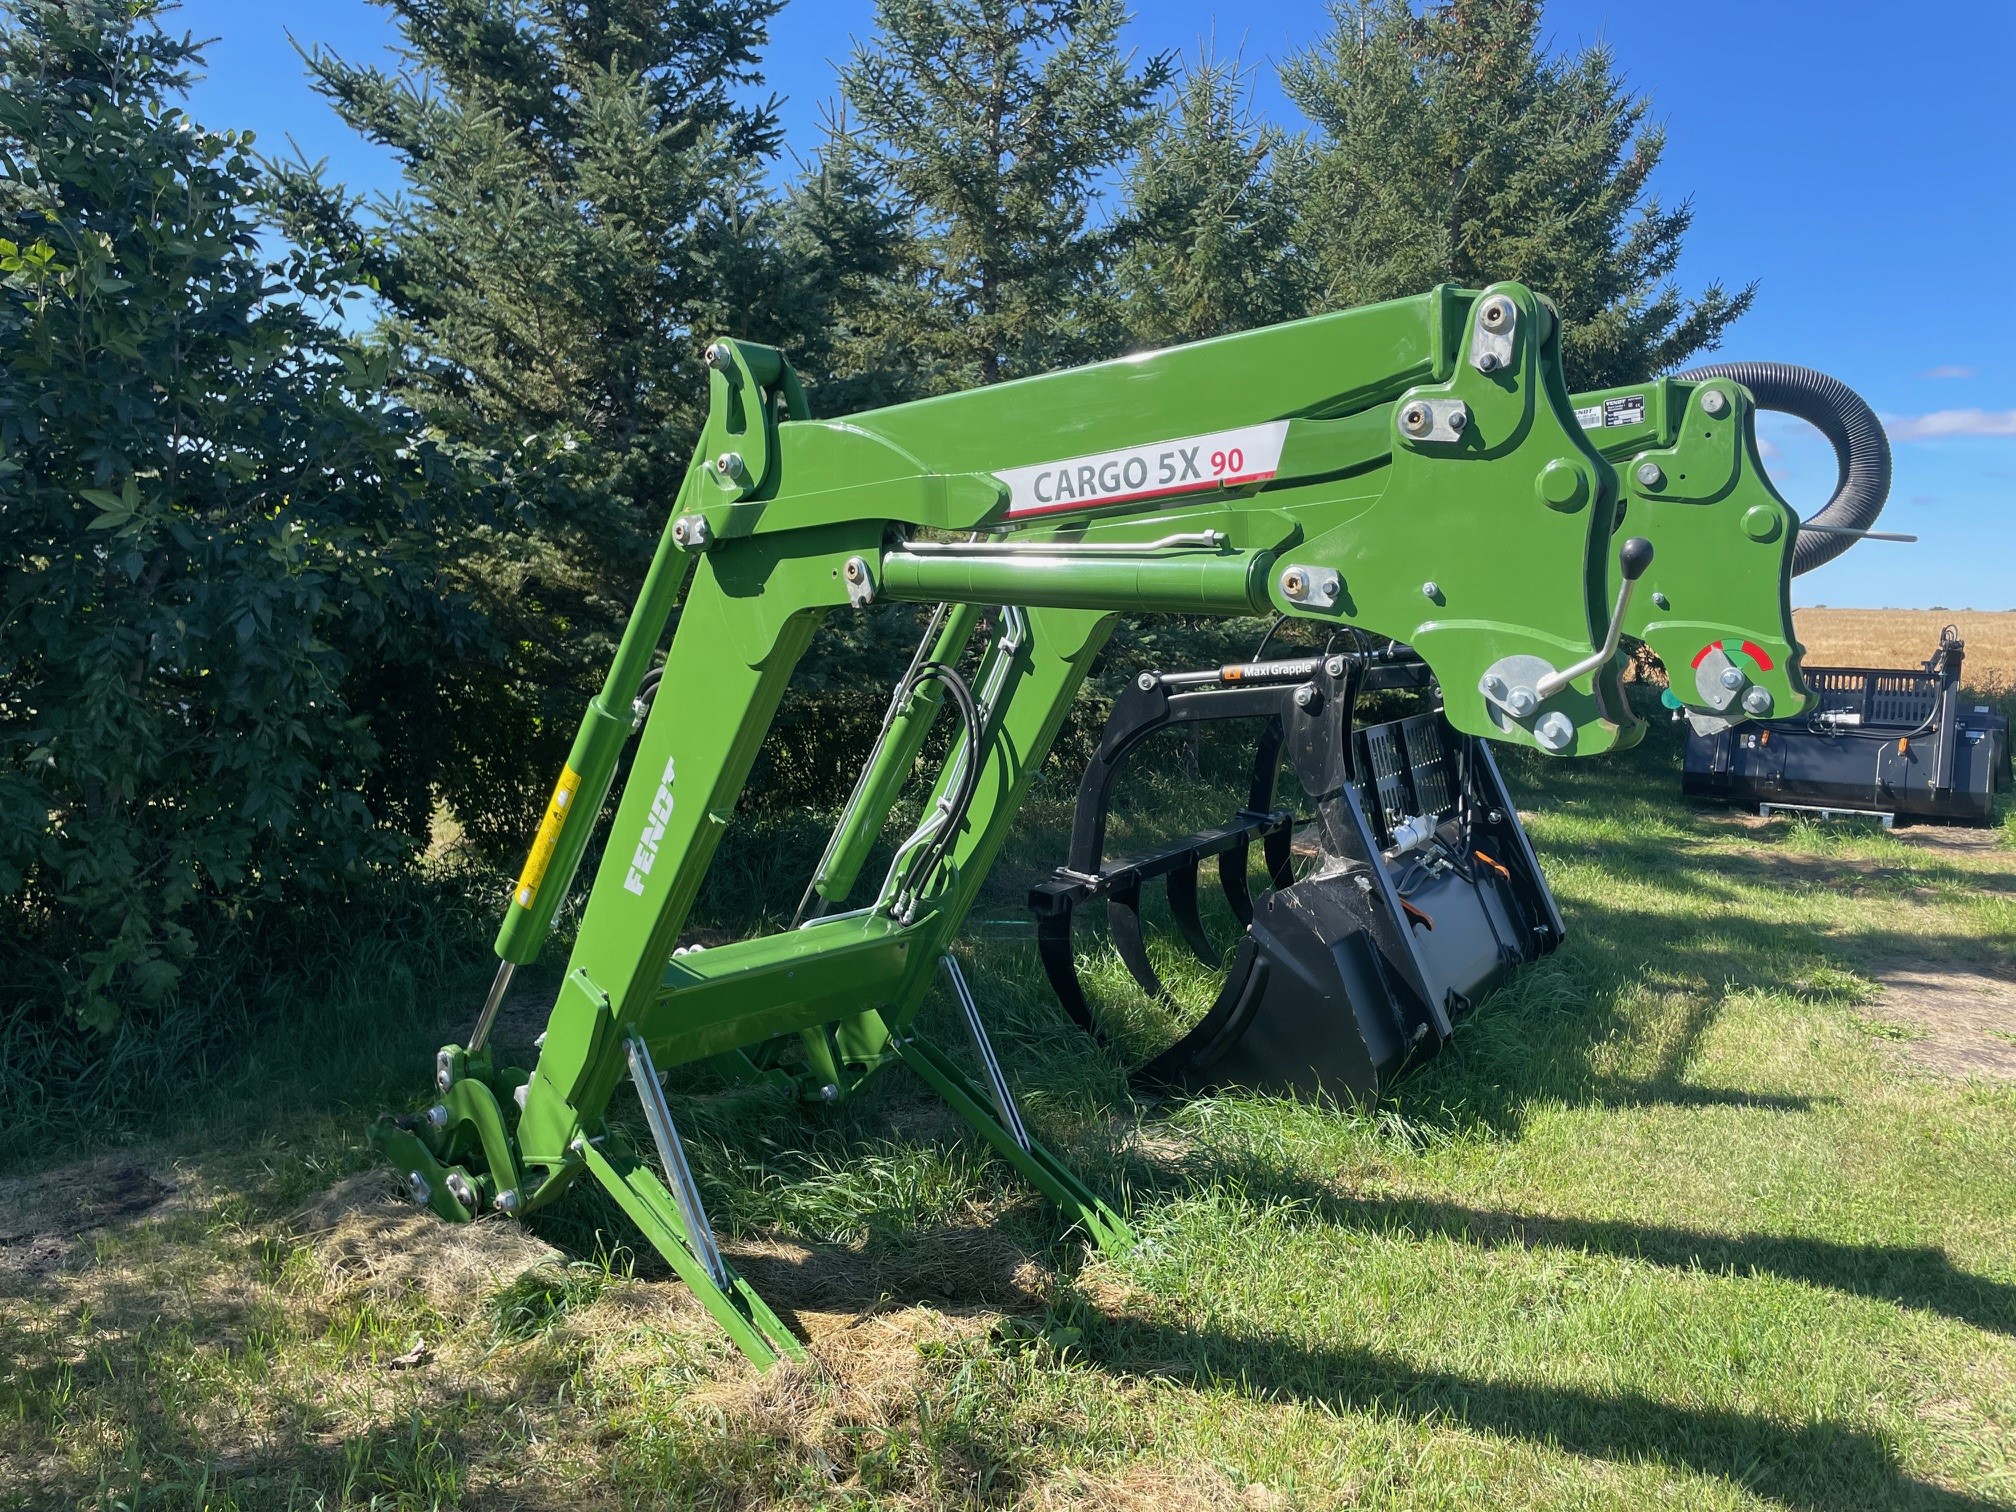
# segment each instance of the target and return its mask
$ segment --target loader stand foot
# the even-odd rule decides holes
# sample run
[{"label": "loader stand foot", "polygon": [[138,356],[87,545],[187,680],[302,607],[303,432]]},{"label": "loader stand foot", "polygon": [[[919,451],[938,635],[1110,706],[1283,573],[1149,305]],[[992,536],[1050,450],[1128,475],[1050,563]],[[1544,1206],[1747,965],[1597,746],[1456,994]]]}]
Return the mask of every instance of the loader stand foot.
[{"label": "loader stand foot", "polygon": [[988,1097],[940,1049],[914,1034],[897,1036],[892,1043],[904,1061],[943,1096],[960,1116],[1070,1219],[1082,1226],[1096,1245],[1109,1254],[1123,1254],[1134,1246],[1134,1235],[1123,1220],[1053,1154],[1025,1134],[1018,1140],[1019,1117],[1013,1130],[993,1108]]},{"label": "loader stand foot", "polygon": [[713,1247],[711,1234],[700,1241],[718,1268],[710,1268],[689,1237],[678,1203],[654,1170],[622,1149],[610,1155],[585,1141],[576,1147],[590,1173],[600,1182],[747,1357],[761,1369],[767,1369],[784,1359],[804,1361],[807,1352],[747,1281],[733,1270]]}]

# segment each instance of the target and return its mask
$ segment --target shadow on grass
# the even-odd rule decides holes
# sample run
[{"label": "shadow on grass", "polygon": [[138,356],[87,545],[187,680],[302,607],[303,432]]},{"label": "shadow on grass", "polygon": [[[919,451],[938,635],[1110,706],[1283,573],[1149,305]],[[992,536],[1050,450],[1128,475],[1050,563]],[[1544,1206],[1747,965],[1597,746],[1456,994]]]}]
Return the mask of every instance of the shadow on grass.
[{"label": "shadow on grass", "polygon": [[1089,1307],[1072,1310],[1065,1320],[1080,1329],[1084,1357],[1115,1374],[1152,1377],[1274,1401],[1292,1401],[1423,1424],[1454,1423],[1472,1432],[1537,1443],[1585,1457],[1628,1463],[1648,1460],[1722,1479],[1782,1506],[1820,1512],[1863,1512],[1879,1506],[1957,1512],[2001,1505],[1916,1480],[1903,1472],[1893,1446],[1876,1434],[1827,1419],[1794,1425],[1740,1412],[1673,1405],[1633,1392],[1601,1393],[1576,1388],[1493,1380],[1418,1366],[1370,1349],[1311,1347],[1294,1339],[1183,1329],[1110,1317]]}]

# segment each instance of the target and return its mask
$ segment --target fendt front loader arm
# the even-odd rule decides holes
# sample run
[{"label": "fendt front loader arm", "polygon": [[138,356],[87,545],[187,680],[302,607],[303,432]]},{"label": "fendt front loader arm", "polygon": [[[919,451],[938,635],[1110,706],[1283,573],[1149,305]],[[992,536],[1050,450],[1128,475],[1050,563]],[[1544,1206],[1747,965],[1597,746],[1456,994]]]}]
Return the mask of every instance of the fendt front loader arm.
[{"label": "fendt front loader arm", "polygon": [[[1618,472],[1586,434],[1560,376],[1558,319],[1544,300],[1511,282],[1478,293],[1455,289],[832,421],[811,421],[790,364],[773,350],[728,340],[710,346],[710,417],[605,684],[590,707],[509,903],[496,947],[503,965],[469,1044],[441,1049],[432,1107],[373,1128],[419,1199],[450,1220],[550,1204],[585,1172],[608,1188],[750,1356],[764,1363],[799,1346],[719,1253],[658,1080],[658,1068],[708,1059],[727,1076],[768,1079],[830,1103],[894,1060],[909,1064],[1098,1243],[1125,1245],[1126,1224],[1023,1126],[950,946],[1115,617],[1123,613],[1278,614],[1411,645],[1442,686],[1456,728],[1564,755],[1595,755],[1639,734],[1618,679],[1618,635],[1639,621],[1638,580],[1650,568],[1691,635],[1770,648],[1773,699],[1801,697],[1781,603],[1789,525],[1751,551],[1665,563],[1697,521],[1633,502],[1620,534]],[[822,620],[884,599],[935,606],[930,625],[811,885],[801,927],[701,950],[674,947],[794,668]],[[512,971],[538,954],[632,738],[637,746],[536,1063],[530,1073],[498,1064],[488,1038]],[[851,896],[932,721],[950,710],[959,728],[923,813],[871,900]],[[916,1031],[918,1010],[941,978],[960,1008],[988,1083],[983,1089]],[[626,1076],[642,1099],[660,1170],[627,1149],[604,1110]],[[638,695],[683,588],[683,605],[647,715]],[[971,678],[958,670],[974,636],[985,636]]]}]

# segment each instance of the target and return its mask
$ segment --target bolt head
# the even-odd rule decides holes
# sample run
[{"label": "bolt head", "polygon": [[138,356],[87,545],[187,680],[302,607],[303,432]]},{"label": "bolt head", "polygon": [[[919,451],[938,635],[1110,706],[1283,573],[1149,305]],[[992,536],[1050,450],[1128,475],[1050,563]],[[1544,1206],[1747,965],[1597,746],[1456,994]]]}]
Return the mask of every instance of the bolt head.
[{"label": "bolt head", "polygon": [[716,459],[715,465],[718,472],[726,477],[739,477],[743,471],[744,463],[742,456],[735,452],[725,452]]},{"label": "bolt head", "polygon": [[1451,431],[1459,434],[1466,428],[1469,417],[1467,408],[1457,407],[1451,411],[1447,418],[1447,423]]},{"label": "bolt head", "polygon": [[1421,591],[1424,597],[1431,601],[1438,601],[1441,595],[1441,589],[1435,581],[1429,580],[1422,584]]},{"label": "bolt head", "polygon": [[1346,659],[1341,656],[1333,656],[1326,661],[1325,668],[1326,673],[1333,678],[1342,677],[1346,670]]},{"label": "bolt head", "polygon": [[1503,326],[1510,314],[1510,306],[1502,299],[1493,299],[1485,304],[1482,311],[1482,321],[1488,327],[1495,330]]},{"label": "bolt head", "polygon": [[1487,674],[1480,682],[1480,690],[1486,697],[1495,701],[1503,698],[1507,691],[1507,685],[1502,677],[1496,674]]},{"label": "bolt head", "polygon": [[724,343],[712,343],[705,349],[705,359],[709,367],[719,370],[725,370],[730,366],[732,355]]},{"label": "bolt head", "polygon": [[1479,371],[1488,374],[1498,369],[1501,363],[1495,353],[1486,352],[1479,355],[1475,364]]},{"label": "bolt head", "polygon": [[1662,592],[1655,592],[1651,598],[1656,608],[1662,611],[1667,611],[1671,609],[1670,599]]},{"label": "bolt head", "polygon": [[1753,686],[1743,695],[1742,704],[1746,712],[1754,716],[1765,716],[1771,712],[1773,704],[1772,696],[1768,690],[1760,686]]},{"label": "bolt head", "polygon": [[1407,406],[1402,412],[1400,418],[1401,427],[1407,434],[1415,436],[1425,435],[1431,426],[1430,414],[1426,406],[1418,403]]},{"label": "bolt head", "polygon": [[1635,476],[1639,484],[1648,488],[1659,488],[1665,481],[1663,472],[1657,464],[1649,461],[1640,464],[1635,471]]},{"label": "bolt head", "polygon": [[454,1083],[452,1052],[444,1049],[437,1053],[436,1072],[436,1084],[444,1092]]},{"label": "bolt head", "polygon": [[519,1193],[514,1189],[507,1189],[498,1193],[494,1199],[494,1205],[498,1211],[508,1214],[514,1213],[521,1206]]},{"label": "bolt head", "polygon": [[426,1119],[429,1125],[437,1129],[446,1128],[450,1117],[449,1111],[445,1104],[436,1104],[429,1108],[426,1115]]},{"label": "bolt head", "polygon": [[429,1204],[432,1194],[431,1186],[419,1170],[409,1172],[407,1183],[409,1194],[415,1203],[422,1206]]},{"label": "bolt head", "polygon": [[1294,689],[1293,700],[1297,707],[1306,709],[1314,703],[1316,695],[1314,687],[1308,684],[1304,684]]},{"label": "bolt head", "polygon": [[1535,738],[1542,747],[1550,751],[1564,750],[1574,740],[1575,726],[1567,715],[1557,710],[1549,713],[1535,724],[1534,731]]},{"label": "bolt head", "polygon": [[1136,681],[1137,687],[1144,691],[1152,691],[1157,685],[1157,678],[1153,672],[1142,672],[1137,677]]},{"label": "bolt head", "polygon": [[1308,581],[1306,576],[1300,569],[1289,569],[1281,576],[1280,585],[1285,596],[1292,599],[1299,599],[1305,596],[1308,590]]},{"label": "bolt head", "polygon": [[865,567],[860,558],[850,558],[845,565],[844,572],[846,580],[851,583],[859,583],[865,577]]},{"label": "bolt head", "polygon": [[1719,416],[1727,407],[1727,399],[1721,391],[1713,389],[1703,391],[1700,400],[1700,405],[1704,413],[1710,416]]},{"label": "bolt head", "polygon": [[450,1172],[445,1184],[451,1195],[464,1207],[473,1210],[476,1205],[476,1195],[472,1186],[459,1172]]},{"label": "bolt head", "polygon": [[1740,669],[1730,665],[1721,671],[1719,680],[1724,688],[1733,691],[1742,687],[1745,680],[1744,675]]},{"label": "bolt head", "polygon": [[819,1088],[819,1095],[822,1101],[829,1102],[838,1102],[842,1091],[837,1084],[828,1083]]},{"label": "bolt head", "polygon": [[1505,699],[1506,706],[1515,718],[1523,718],[1532,713],[1537,706],[1538,700],[1535,690],[1525,686],[1511,688]]}]

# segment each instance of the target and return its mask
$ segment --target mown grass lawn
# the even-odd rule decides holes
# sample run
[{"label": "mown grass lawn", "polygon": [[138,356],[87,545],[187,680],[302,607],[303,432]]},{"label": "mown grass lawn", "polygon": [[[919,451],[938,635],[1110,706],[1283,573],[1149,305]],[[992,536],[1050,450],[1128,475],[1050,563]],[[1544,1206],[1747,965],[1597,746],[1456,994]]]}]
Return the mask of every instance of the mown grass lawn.
[{"label": "mown grass lawn", "polygon": [[854,1107],[823,1113],[692,1082],[674,1105],[737,1263],[812,1339],[815,1364],[756,1376],[609,1211],[582,1197],[527,1236],[501,1223],[454,1231],[388,1202],[361,1135],[374,1106],[418,1092],[433,1044],[481,989],[480,957],[463,980],[401,975],[396,949],[365,950],[306,1027],[244,1050],[274,1082],[226,1066],[158,1140],[56,1169],[47,1150],[0,1196],[0,1505],[24,1508],[755,1506],[1969,1508],[2016,1505],[2016,1089],[2001,1079],[1933,1074],[1912,1058],[1918,1027],[1886,1006],[1878,980],[1898,966],[2016,982],[2016,825],[1986,836],[1759,825],[1681,802],[1675,742],[1664,731],[1632,755],[1569,765],[1511,762],[1572,941],[1478,1010],[1454,1047],[1374,1112],[1227,1095],[1176,1105],[1138,1105],[1117,1067],[1054,1008],[1019,920],[1019,883],[1057,852],[1063,799],[1046,797],[970,934],[968,969],[1036,1133],[1130,1210],[1144,1244],[1125,1257],[1091,1255],[900,1072]]}]

